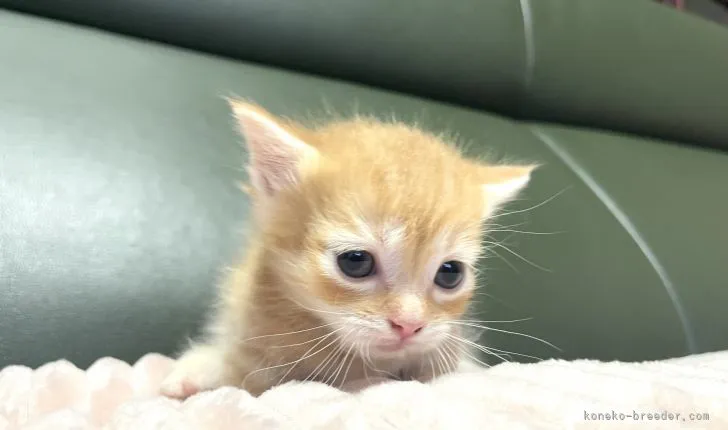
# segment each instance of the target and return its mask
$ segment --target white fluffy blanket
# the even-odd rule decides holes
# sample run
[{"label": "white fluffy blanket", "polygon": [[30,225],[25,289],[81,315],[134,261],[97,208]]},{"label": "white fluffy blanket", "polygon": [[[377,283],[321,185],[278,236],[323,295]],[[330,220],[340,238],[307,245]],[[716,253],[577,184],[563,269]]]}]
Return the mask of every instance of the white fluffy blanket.
[{"label": "white fluffy blanket", "polygon": [[318,383],[290,383],[270,390],[257,399],[242,390],[227,388],[200,394],[182,402],[159,397],[156,389],[174,361],[159,355],[148,355],[132,366],[111,358],[101,359],[85,372],[64,361],[52,362],[36,370],[13,365],[0,371],[0,430],[21,429],[85,430],[90,429],[126,430],[167,429],[172,430],[203,429],[215,430],[250,429],[449,429],[669,429],[673,428],[728,429],[728,355],[727,351],[658,362],[632,363],[581,361],[546,361],[536,364],[502,364],[487,370],[446,376],[428,384],[412,382],[385,382],[352,395]]}]

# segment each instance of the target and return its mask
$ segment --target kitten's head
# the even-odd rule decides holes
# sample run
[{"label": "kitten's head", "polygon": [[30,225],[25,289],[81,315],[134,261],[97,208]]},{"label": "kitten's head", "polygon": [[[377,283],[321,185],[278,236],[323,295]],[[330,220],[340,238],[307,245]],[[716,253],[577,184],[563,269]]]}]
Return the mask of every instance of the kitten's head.
[{"label": "kitten's head", "polygon": [[248,148],[252,200],[269,277],[285,287],[293,300],[331,325],[343,343],[379,356],[400,355],[433,349],[446,340],[470,303],[475,289],[474,267],[480,255],[483,226],[489,217],[528,183],[533,166],[489,166],[464,158],[455,147],[430,134],[402,124],[388,124],[366,119],[354,119],[311,129],[277,118],[254,104],[231,100],[233,111]]}]

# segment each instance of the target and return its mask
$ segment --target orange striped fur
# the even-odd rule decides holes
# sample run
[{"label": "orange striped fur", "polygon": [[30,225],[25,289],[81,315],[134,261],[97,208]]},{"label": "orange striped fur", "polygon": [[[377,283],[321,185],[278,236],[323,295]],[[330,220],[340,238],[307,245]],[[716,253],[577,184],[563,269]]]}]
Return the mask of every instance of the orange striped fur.
[{"label": "orange striped fur", "polygon": [[[276,117],[258,106],[239,100],[229,102],[248,149],[253,232],[246,246],[245,258],[221,287],[220,301],[205,338],[185,352],[164,384],[163,393],[177,398],[224,385],[240,386],[257,395],[273,386],[291,380],[316,380],[347,388],[361,382],[394,377],[425,381],[456,369],[469,353],[453,338],[463,335],[453,321],[463,318],[476,288],[475,265],[480,255],[483,226],[491,214],[508,201],[528,182],[533,166],[492,166],[462,156],[457,147],[431,134],[408,125],[358,118],[310,128]],[[363,279],[348,278],[337,265],[338,254],[361,249],[374,257],[374,274]],[[457,288],[448,291],[433,283],[437,272],[444,261],[462,262],[463,280]],[[403,341],[396,329],[414,321],[424,327]]]}]

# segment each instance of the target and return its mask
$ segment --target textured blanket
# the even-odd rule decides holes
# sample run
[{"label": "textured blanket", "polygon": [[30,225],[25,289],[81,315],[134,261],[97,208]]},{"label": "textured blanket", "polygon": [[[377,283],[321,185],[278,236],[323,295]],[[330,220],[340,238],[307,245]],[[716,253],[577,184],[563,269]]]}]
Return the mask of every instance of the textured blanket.
[{"label": "textured blanket", "polygon": [[318,383],[291,383],[274,388],[255,399],[240,389],[225,388],[195,396],[183,402],[163,398],[157,395],[158,386],[171,367],[173,360],[159,355],[148,355],[132,366],[111,358],[101,359],[84,372],[65,361],[52,362],[36,370],[13,365],[0,371],[0,430],[17,429],[107,429],[111,430],[186,429],[416,429],[670,429],[675,428],[728,429],[728,351],[656,362],[632,363],[552,360],[534,364],[501,364],[490,369],[446,376],[427,384],[412,382],[385,382],[352,394]]}]

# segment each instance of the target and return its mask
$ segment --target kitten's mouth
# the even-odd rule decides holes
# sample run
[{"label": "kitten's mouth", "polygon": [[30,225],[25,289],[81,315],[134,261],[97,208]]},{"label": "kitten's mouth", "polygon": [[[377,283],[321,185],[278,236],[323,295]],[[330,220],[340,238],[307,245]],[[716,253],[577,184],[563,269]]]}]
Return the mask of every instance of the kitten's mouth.
[{"label": "kitten's mouth", "polygon": [[378,349],[385,352],[393,352],[398,351],[404,348],[406,344],[402,343],[397,343],[393,344],[382,344],[377,346]]},{"label": "kitten's mouth", "polygon": [[384,352],[396,352],[404,349],[408,347],[412,342],[407,339],[403,339],[405,340],[400,340],[380,343],[376,344],[376,348]]}]

